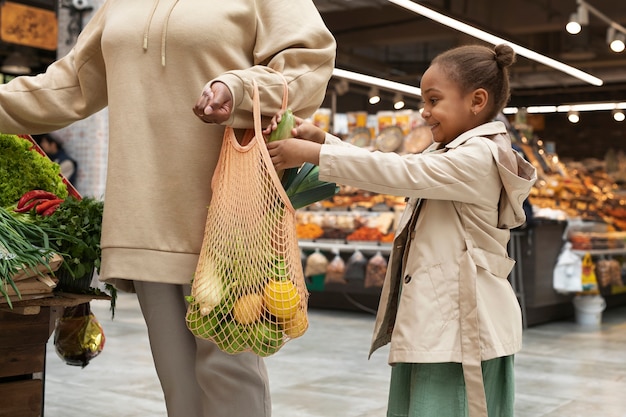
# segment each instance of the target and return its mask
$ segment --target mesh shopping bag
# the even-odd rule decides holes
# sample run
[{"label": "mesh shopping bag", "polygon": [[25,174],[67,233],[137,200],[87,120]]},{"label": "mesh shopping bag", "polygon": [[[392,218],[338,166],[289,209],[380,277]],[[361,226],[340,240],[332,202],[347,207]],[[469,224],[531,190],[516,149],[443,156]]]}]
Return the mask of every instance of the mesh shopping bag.
[{"label": "mesh shopping bag", "polygon": [[[288,340],[301,336],[308,328],[307,311],[308,294],[304,279],[296,231],[295,212],[271,162],[262,133],[258,87],[254,82],[253,110],[254,118],[254,131],[249,131],[240,145],[230,127],[226,128],[219,160],[212,182],[213,195],[208,211],[203,243],[191,290],[186,318],[188,328],[197,337],[214,341],[222,351],[233,354],[249,350],[260,356],[268,356],[279,350]],[[286,94],[283,100],[283,109],[286,105]]]}]

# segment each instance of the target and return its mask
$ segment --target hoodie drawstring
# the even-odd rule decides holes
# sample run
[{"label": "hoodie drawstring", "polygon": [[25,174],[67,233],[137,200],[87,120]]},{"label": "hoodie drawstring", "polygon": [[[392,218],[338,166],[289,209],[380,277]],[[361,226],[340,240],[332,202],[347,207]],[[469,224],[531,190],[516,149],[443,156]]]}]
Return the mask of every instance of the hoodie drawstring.
[{"label": "hoodie drawstring", "polygon": [[[163,27],[161,38],[161,65],[165,67],[166,59],[166,47],[168,26],[171,15],[173,11],[179,0],[176,0],[170,7],[167,13]],[[148,51],[148,41],[150,28],[160,0],[155,0],[154,4],[151,11],[150,15],[144,27],[143,44],[142,46],[144,51]]]},{"label": "hoodie drawstring", "polygon": [[179,0],[176,0],[169,9],[166,18],[162,32],[161,43],[161,64],[164,68],[166,60],[166,45],[168,26],[171,14],[172,14],[173,10],[177,4]]},{"label": "hoodie drawstring", "polygon": [[155,0],[154,4],[149,17],[147,21],[146,22],[144,29],[143,42],[143,46],[142,46],[144,51],[147,51],[148,47],[148,37],[151,24],[159,2],[159,0]]}]

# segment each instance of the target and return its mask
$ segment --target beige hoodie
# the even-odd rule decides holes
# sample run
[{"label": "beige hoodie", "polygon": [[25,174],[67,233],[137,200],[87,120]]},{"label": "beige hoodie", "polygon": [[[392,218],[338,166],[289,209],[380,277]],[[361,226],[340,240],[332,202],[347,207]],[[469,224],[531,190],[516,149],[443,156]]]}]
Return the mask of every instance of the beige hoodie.
[{"label": "beige hoodie", "polygon": [[[282,71],[289,84],[289,106],[302,117],[310,116],[323,100],[334,63],[335,43],[311,0],[231,0],[223,2],[200,0],[108,0],[87,24],[70,53],[49,67],[46,73],[33,77],[20,77],[0,87],[0,131],[4,133],[41,133],[57,130],[109,106],[109,151],[102,242],[101,280],[112,282],[116,279],[188,284],[193,276],[202,239],[207,210],[211,195],[210,183],[222,141],[224,126],[205,124],[193,115],[192,108],[206,83],[211,80],[220,80],[227,84],[233,94],[235,107],[232,117],[225,124],[241,128],[252,128],[252,79],[259,83],[262,114],[270,116],[280,109],[283,90],[282,78],[275,71]],[[118,280],[120,289],[133,289]]]}]

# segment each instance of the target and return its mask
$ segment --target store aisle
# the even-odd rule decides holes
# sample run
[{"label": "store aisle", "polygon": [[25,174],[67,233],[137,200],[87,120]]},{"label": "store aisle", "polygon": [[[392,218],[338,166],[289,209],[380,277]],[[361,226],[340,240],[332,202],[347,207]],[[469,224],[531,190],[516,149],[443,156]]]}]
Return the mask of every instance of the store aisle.
[{"label": "store aisle", "polygon": [[[386,363],[388,349],[377,351],[369,361],[367,355],[374,318],[370,314],[312,309],[310,313],[310,328],[306,335],[290,342],[274,356],[267,359],[273,398],[273,417],[385,417],[389,367]],[[601,330],[591,331],[580,328],[574,321],[552,323],[524,330],[524,349],[516,358],[517,382],[516,417],[626,417],[626,307],[605,311]],[[152,364],[144,324],[134,295],[122,294],[119,298],[115,319],[111,320],[108,302],[92,301],[92,309],[103,326],[107,340],[104,351],[84,368],[66,365],[56,354],[51,338],[48,344],[45,417],[166,417],[160,390]]]}]

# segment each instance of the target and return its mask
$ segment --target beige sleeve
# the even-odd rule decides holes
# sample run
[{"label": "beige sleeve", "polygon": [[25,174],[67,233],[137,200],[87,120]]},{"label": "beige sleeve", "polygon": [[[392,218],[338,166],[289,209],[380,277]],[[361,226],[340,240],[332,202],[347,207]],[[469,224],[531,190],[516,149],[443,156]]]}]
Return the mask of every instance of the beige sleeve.
[{"label": "beige sleeve", "polygon": [[107,101],[106,78],[100,44],[104,15],[107,3],[96,12],[96,13],[81,33],[74,48],[64,57],[51,64],[44,73],[33,76],[20,76],[3,85],[0,85],[0,132],[19,134],[26,133],[35,134],[57,130],[94,113],[106,106]]},{"label": "beige sleeve", "polygon": [[270,0],[256,0],[258,29],[254,53],[254,65],[250,68],[230,71],[217,78],[229,86],[235,101],[235,107],[231,119],[225,123],[237,127],[250,127],[252,107],[253,78],[259,86],[262,112],[264,116],[270,117],[280,110],[284,88],[281,73],[287,81],[289,92],[288,106],[300,117],[305,118],[313,114],[321,104],[326,94],[326,88],[334,66],[336,47],[335,39],[325,25],[313,3],[309,0],[292,0],[288,1]]}]

